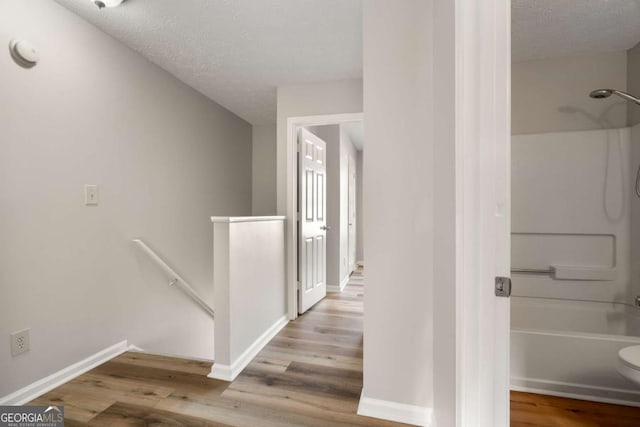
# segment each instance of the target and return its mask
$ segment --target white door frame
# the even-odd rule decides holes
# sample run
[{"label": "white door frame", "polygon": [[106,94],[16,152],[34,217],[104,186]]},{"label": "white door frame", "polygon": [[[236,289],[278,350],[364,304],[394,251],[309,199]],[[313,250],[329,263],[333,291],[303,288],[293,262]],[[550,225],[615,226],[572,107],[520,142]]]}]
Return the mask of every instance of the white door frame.
[{"label": "white door frame", "polygon": [[510,0],[455,0],[455,106],[456,128],[455,146],[456,200],[456,380],[458,388],[456,403],[458,426],[476,426],[509,427],[509,372],[510,300],[494,296],[493,284],[495,276],[510,276],[510,142],[511,138],[510,113],[511,92],[510,87],[511,66],[510,43]]},{"label": "white door frame", "polygon": [[286,199],[286,216],[288,220],[286,224],[286,250],[287,268],[286,272],[287,282],[287,307],[290,320],[295,320],[298,315],[297,286],[297,241],[298,237],[297,222],[298,182],[297,169],[297,131],[298,127],[329,125],[363,121],[364,113],[346,113],[338,114],[292,117],[287,118],[287,155],[286,186],[287,190]]}]

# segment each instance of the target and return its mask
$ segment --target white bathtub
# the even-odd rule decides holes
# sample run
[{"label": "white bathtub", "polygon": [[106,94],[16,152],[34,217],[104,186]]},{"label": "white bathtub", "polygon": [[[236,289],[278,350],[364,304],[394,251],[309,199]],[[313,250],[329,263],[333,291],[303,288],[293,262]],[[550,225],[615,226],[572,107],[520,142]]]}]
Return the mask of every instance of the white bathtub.
[{"label": "white bathtub", "polygon": [[640,406],[640,388],[618,374],[615,367],[618,350],[633,345],[640,345],[640,310],[623,304],[575,301],[522,297],[512,297],[511,317],[511,384],[513,390],[534,392],[590,400]]}]

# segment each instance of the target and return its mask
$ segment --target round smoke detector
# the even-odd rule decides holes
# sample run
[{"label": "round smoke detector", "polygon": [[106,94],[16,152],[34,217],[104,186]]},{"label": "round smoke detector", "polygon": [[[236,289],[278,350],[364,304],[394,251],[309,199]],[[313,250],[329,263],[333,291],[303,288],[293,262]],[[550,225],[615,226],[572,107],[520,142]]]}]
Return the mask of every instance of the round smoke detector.
[{"label": "round smoke detector", "polygon": [[9,46],[10,52],[13,59],[17,64],[25,68],[32,68],[38,63],[39,59],[39,55],[36,48],[30,42],[23,40],[12,40]]},{"label": "round smoke detector", "polygon": [[100,9],[107,7],[107,8],[116,7],[123,3],[125,1],[123,0],[93,0],[93,3]]}]

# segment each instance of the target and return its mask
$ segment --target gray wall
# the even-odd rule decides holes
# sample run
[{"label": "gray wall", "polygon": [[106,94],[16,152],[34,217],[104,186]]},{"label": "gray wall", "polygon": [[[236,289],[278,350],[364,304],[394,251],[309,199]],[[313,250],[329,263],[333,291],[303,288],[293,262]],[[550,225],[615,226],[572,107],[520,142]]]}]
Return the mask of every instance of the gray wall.
[{"label": "gray wall", "polygon": [[[635,47],[627,51],[627,90],[636,96],[640,97],[640,42]],[[640,106],[632,103],[627,103],[627,121],[628,125],[633,126],[640,123]]]},{"label": "gray wall", "polygon": [[567,58],[518,62],[512,65],[512,134],[538,133],[624,127],[627,122],[627,103],[616,97],[598,100],[588,97],[589,92],[598,88],[614,88],[625,91],[627,87],[627,52],[614,52]]},{"label": "gray wall", "polygon": [[363,239],[364,241],[363,228],[363,174],[364,170],[363,165],[363,151],[358,151],[356,155],[356,167],[357,171],[356,184],[356,247],[356,262],[363,262],[364,260]]},{"label": "gray wall", "polygon": [[[22,36],[40,48],[41,64],[27,71],[14,64],[5,48],[0,54],[0,120],[1,126],[0,189],[0,397],[124,339],[149,351],[194,357],[213,358],[213,322],[200,308],[174,288],[167,286],[168,280],[130,243],[131,238],[142,237],[210,302],[212,295],[212,258],[211,215],[247,215],[251,213],[251,126],[182,83],[57,4],[47,0],[5,0],[0,3],[0,45],[7,47],[10,39]],[[9,333],[31,327],[31,352],[12,358],[9,353]],[[99,207],[83,206],[83,185],[99,184]]]},{"label": "gray wall", "polygon": [[341,280],[347,280],[352,271],[349,268],[349,175],[349,159],[351,158],[355,162],[357,152],[348,134],[341,128],[340,131],[340,146],[341,150],[340,165],[340,237],[341,245],[340,274]]},{"label": "gray wall", "polygon": [[274,215],[276,212],[276,124],[270,125],[253,125],[252,131],[252,214],[257,216],[264,215]]},{"label": "gray wall", "polygon": [[364,323],[364,397],[424,407],[433,406],[433,196],[433,108],[430,102],[433,98],[432,79],[432,24],[430,3],[419,0],[371,0],[363,3],[364,41],[364,124],[366,147],[364,185],[364,250],[366,254],[366,283]]}]

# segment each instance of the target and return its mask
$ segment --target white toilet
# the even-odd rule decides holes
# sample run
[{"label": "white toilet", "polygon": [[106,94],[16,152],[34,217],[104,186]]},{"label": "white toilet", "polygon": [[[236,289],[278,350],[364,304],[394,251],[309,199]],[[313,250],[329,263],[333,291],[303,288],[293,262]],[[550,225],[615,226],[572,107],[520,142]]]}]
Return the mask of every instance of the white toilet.
[{"label": "white toilet", "polygon": [[632,346],[621,349],[618,353],[618,358],[616,367],[619,373],[631,381],[640,386],[640,345],[635,346]]}]

